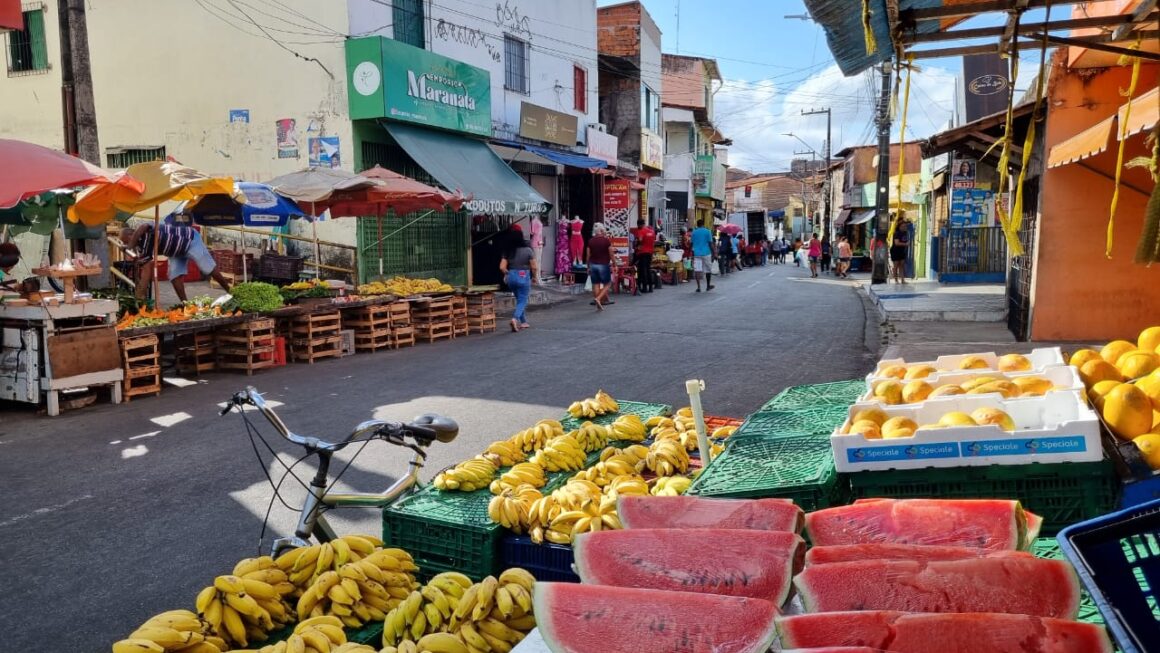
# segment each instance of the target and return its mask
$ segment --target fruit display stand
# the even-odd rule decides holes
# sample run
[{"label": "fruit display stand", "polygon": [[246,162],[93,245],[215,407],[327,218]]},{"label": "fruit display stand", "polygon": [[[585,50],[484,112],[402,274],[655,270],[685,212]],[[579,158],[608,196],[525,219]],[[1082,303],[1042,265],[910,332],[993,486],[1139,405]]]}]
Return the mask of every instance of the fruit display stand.
[{"label": "fruit display stand", "polygon": [[[867,438],[859,433],[845,434],[836,429],[831,438],[835,462],[840,472],[857,472],[874,470],[997,465],[1018,465],[1031,463],[1094,462],[1103,458],[1099,421],[1095,413],[1078,395],[1067,392],[1053,392],[1041,397],[1001,400],[989,395],[961,395],[927,400],[919,404],[889,406],[881,408],[888,418],[907,417],[919,425],[934,424],[944,415],[954,412],[968,413],[981,408],[998,408],[1014,419],[1016,430],[1005,430],[996,424],[917,429],[912,436],[903,438]],[[880,407],[877,403],[865,404],[859,403],[848,408],[851,417],[861,410]]]},{"label": "fruit display stand", "polygon": [[354,330],[355,350],[359,352],[374,351],[391,346],[391,312],[390,305],[371,305],[356,309],[342,311],[342,328]]},{"label": "fruit display stand", "polygon": [[672,414],[672,406],[664,404],[618,400],[619,408],[618,412],[605,414],[590,418],[575,418],[566,413],[560,420],[565,432],[569,432],[578,428],[586,421],[590,421],[598,425],[609,425],[619,417],[628,414],[637,415],[643,422],[654,416],[668,416]]},{"label": "fruit display stand", "polygon": [[297,362],[306,362],[311,364],[320,359],[341,356],[342,338],[341,334],[342,320],[338,310],[325,310],[293,318],[290,325],[290,337],[291,357]]},{"label": "fruit display stand", "polygon": [[0,378],[0,398],[34,404],[45,403],[48,416],[59,415],[61,393],[73,389],[107,386],[113,403],[120,403],[124,373],[114,325],[119,307],[115,300],[93,300],[84,302],[52,306],[36,305],[16,306],[0,304],[0,320],[3,348],[14,366]]},{"label": "fruit display stand", "polygon": [[221,370],[230,370],[245,371],[247,375],[252,375],[254,371],[275,366],[275,320],[270,318],[259,318],[222,328],[216,334],[215,342],[217,358],[217,368]]},{"label": "fruit display stand", "polygon": [[835,468],[827,438],[809,435],[773,437],[753,437],[737,439],[735,434],[727,440],[726,449],[711,461],[694,481],[687,494],[697,496],[724,498],[789,498],[808,512],[845,503],[848,494],[846,486]]}]

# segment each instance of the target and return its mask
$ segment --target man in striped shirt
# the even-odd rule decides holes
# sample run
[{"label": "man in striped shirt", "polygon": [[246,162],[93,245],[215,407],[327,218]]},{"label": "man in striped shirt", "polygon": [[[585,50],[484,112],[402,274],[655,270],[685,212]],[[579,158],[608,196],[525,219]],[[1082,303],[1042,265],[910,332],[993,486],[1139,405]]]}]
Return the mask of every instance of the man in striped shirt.
[{"label": "man in striped shirt", "polygon": [[[216,267],[216,263],[202,240],[200,233],[191,227],[183,226],[159,225],[156,235],[157,254],[168,258],[168,276],[179,299],[183,302],[187,299],[184,283],[184,278],[188,271],[188,261],[192,259],[202,273],[209,275],[228,292],[229,283]],[[122,233],[122,242],[130,249],[135,249],[138,253],[136,259],[140,264],[136,290],[137,298],[144,298],[153,277],[154,261],[154,225],[144,224],[134,229],[125,229]]]}]

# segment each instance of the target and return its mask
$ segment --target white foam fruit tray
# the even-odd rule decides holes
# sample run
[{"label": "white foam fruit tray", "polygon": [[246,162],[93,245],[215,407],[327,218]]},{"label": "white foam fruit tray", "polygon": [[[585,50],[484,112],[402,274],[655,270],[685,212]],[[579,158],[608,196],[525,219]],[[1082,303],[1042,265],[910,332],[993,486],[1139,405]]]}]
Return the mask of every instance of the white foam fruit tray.
[{"label": "white foam fruit tray", "polygon": [[980,407],[994,407],[1005,411],[1016,424],[1016,431],[1005,431],[996,425],[918,429],[913,437],[890,439],[868,439],[860,435],[843,435],[838,428],[830,437],[836,468],[840,473],[876,470],[1098,461],[1103,457],[1098,416],[1077,393],[1052,392],[1042,397],[1007,400],[998,399],[996,395],[962,395],[929,400],[921,404],[886,406],[875,403],[857,403],[850,407],[847,421],[862,408],[881,408],[889,417],[906,416],[920,425],[937,423],[944,414],[954,411],[969,413]]},{"label": "white foam fruit tray", "polygon": [[[895,365],[913,366],[920,365],[930,365],[941,372],[972,372],[978,374],[998,371],[998,363],[1000,356],[994,352],[980,352],[972,354],[965,354],[943,355],[932,361],[907,361],[903,359],[886,359],[880,360],[876,368],[866,378],[868,389],[873,382],[890,378],[881,375],[881,371],[888,367]],[[1050,367],[1067,364],[1060,347],[1046,347],[1035,349],[1025,355],[1031,362],[1031,372],[1040,372]],[[963,370],[959,368],[960,363],[969,356],[980,356],[989,366],[985,369]]]},{"label": "white foam fruit tray", "polygon": [[[1042,377],[1052,382],[1054,387],[1051,392],[1064,391],[1076,393],[1083,398],[1086,389],[1075,367],[1068,365],[1054,365],[1039,371],[1015,372],[1001,372],[981,370],[968,370],[937,373],[923,379],[935,389],[948,385],[959,385],[972,379],[983,376],[999,379],[1012,380],[1019,377]],[[871,389],[873,385],[893,377],[874,378],[867,390],[857,401],[864,403],[883,403],[874,397]],[[998,393],[977,396],[1002,397]],[[1011,400],[1029,399],[1035,397],[1022,397]],[[919,405],[923,402],[901,405]],[[904,385],[911,381],[901,380]],[[928,400],[939,400],[938,396]]]}]

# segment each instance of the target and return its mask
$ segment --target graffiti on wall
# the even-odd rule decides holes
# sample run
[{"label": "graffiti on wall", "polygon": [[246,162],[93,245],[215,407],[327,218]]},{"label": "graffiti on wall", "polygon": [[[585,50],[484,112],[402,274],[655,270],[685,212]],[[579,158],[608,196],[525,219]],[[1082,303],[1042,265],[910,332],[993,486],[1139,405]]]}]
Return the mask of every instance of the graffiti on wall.
[{"label": "graffiti on wall", "polygon": [[487,34],[478,29],[452,23],[440,18],[435,25],[435,36],[445,41],[453,42],[477,49],[484,50],[491,59],[497,63],[501,61],[501,51],[500,47],[492,43]]},{"label": "graffiti on wall", "polygon": [[528,16],[521,13],[518,5],[513,5],[507,0],[502,3],[496,2],[496,15],[495,24],[506,31],[525,38],[531,41],[532,35],[530,27],[530,20]]}]

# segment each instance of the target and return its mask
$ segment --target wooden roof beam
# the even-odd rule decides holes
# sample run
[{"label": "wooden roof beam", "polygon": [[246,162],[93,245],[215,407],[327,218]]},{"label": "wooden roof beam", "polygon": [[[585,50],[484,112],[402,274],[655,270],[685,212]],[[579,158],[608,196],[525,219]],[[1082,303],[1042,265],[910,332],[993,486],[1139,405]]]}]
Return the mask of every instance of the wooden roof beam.
[{"label": "wooden roof beam", "polygon": [[[1158,7],[1158,0],[1144,0],[1131,16],[1131,23],[1143,23],[1151,19],[1145,19]],[[1134,28],[1129,24],[1125,24],[1117,28],[1114,33],[1114,40],[1122,40]]]},{"label": "wooden roof beam", "polygon": [[[1144,50],[1135,50],[1110,44],[1105,41],[1113,39],[1115,35],[1108,35],[1104,37],[1084,38],[1085,39],[1057,36],[1048,34],[1045,39],[1050,43],[1058,45],[1076,46],[1131,57],[1136,57],[1150,61],[1160,62],[1160,52],[1151,52]],[[1141,38],[1152,38],[1157,32],[1140,32]],[[1041,40],[1045,38],[1043,34],[1029,35],[1036,39]]]},{"label": "wooden roof beam", "polygon": [[[1068,30],[1120,26],[1131,27],[1125,23],[1131,23],[1133,19],[1128,16],[1102,16],[1085,18],[1021,24],[1019,30],[1020,35],[1045,31]],[[950,30],[920,34],[908,33],[904,35],[904,43],[921,43],[994,37],[1002,35],[1005,26],[970,28],[956,30]],[[1160,12],[1147,20],[1160,19]]]},{"label": "wooden roof beam", "polygon": [[[970,17],[985,13],[1000,12],[1006,12],[1014,6],[1014,0],[982,0],[977,2],[927,8],[906,10],[900,13],[899,19],[903,24],[923,21]],[[1050,4],[1055,7],[1071,4],[1079,4],[1085,0],[1027,0],[1026,8],[1041,8]],[[1111,0],[1086,0],[1091,2],[1103,2]]]}]

